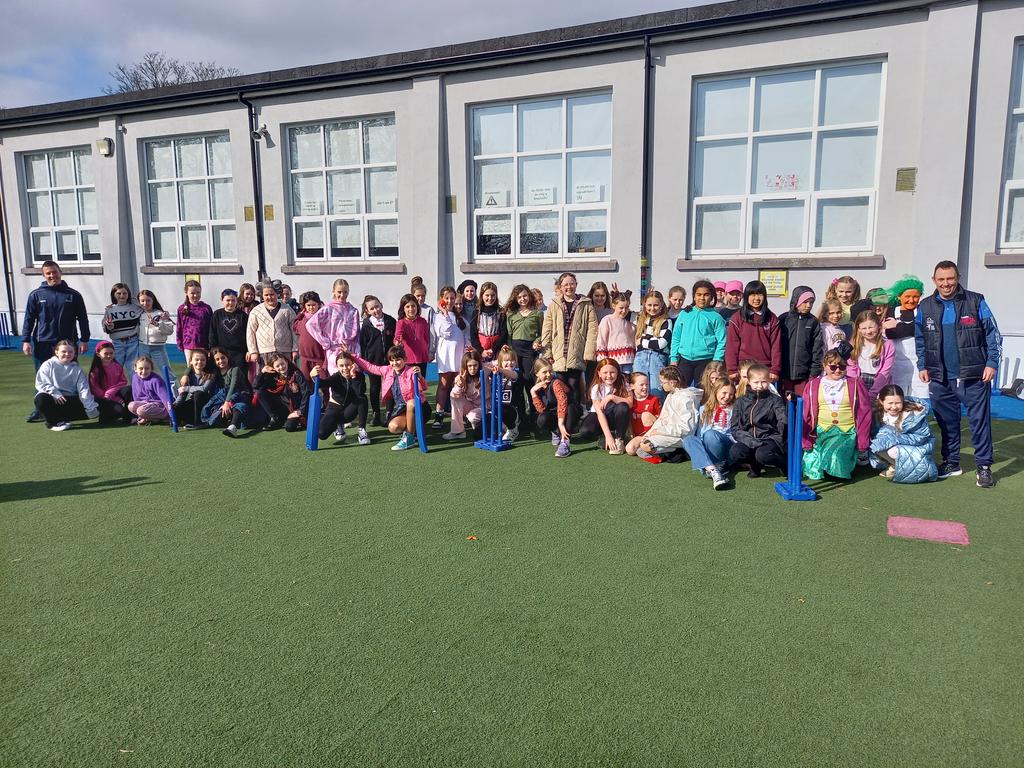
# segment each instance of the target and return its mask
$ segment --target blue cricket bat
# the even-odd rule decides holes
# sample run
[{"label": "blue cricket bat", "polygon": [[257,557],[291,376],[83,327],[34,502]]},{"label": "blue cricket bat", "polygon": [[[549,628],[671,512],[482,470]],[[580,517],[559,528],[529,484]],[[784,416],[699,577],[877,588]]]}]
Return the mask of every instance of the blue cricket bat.
[{"label": "blue cricket bat", "polygon": [[416,425],[416,431],[419,448],[423,454],[428,452],[425,435],[425,426],[424,417],[420,395],[419,382],[420,376],[418,372],[413,378],[414,404],[414,410]]},{"label": "blue cricket bat", "polygon": [[307,419],[306,442],[306,449],[310,451],[316,451],[318,448],[318,439],[319,419],[321,408],[321,393],[319,387],[319,377],[315,376],[312,379],[312,391],[308,403]]},{"label": "blue cricket bat", "polygon": [[171,373],[168,365],[163,365],[163,375],[169,398],[168,407],[170,422],[174,433],[178,433],[178,426],[175,411],[173,405],[174,396],[171,384]]}]

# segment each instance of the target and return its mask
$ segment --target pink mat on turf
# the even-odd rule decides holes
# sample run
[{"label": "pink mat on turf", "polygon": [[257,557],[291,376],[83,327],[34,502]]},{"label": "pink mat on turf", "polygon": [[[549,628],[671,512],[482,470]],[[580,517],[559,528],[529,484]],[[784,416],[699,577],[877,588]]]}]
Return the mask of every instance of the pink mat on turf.
[{"label": "pink mat on turf", "polygon": [[919,539],[954,544],[966,545],[970,543],[966,526],[961,523],[900,516],[889,516],[887,523],[888,535],[896,537]]}]

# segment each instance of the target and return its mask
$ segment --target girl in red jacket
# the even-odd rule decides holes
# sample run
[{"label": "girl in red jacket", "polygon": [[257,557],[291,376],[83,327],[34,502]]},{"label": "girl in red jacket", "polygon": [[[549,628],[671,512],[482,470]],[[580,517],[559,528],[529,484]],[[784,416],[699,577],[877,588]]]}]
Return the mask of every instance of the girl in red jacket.
[{"label": "girl in red jacket", "polygon": [[731,318],[727,327],[725,361],[729,376],[737,384],[740,378],[739,366],[742,360],[753,360],[769,368],[771,382],[777,382],[781,372],[781,339],[778,317],[768,308],[767,289],[762,282],[755,280],[746,284],[740,309]]},{"label": "girl in red jacket", "polygon": [[847,375],[847,364],[838,351],[832,350],[825,354],[823,361],[823,374],[808,381],[804,394],[803,475],[809,479],[820,480],[826,474],[836,478],[849,479],[858,459],[858,453],[866,451],[870,443],[872,422],[872,401],[861,379]]}]

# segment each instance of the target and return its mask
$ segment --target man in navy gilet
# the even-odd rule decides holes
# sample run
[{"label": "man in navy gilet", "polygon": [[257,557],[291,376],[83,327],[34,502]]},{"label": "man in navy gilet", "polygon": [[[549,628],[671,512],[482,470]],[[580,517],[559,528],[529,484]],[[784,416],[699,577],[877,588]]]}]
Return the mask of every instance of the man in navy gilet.
[{"label": "man in navy gilet", "polygon": [[960,287],[957,264],[943,260],[936,265],[933,275],[936,291],[921,301],[917,310],[915,333],[918,358],[917,366],[921,380],[928,383],[931,401],[941,434],[941,454],[943,462],[939,469],[939,478],[961,475],[960,460],[960,444],[961,402],[966,408],[977,468],[976,485],[986,489],[995,485],[991,470],[993,458],[990,403],[992,384],[999,366],[1001,353],[1001,338],[996,321],[983,296]]}]

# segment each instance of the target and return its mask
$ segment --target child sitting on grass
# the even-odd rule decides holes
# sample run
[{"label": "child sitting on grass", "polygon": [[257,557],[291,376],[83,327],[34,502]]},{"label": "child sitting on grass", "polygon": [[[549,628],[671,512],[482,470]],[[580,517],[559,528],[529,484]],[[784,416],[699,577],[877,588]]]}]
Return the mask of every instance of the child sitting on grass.
[{"label": "child sitting on grass", "polygon": [[692,433],[696,423],[701,393],[698,389],[684,387],[682,377],[677,367],[670,365],[663,368],[659,375],[662,388],[666,394],[660,414],[644,435],[632,439],[626,450],[631,455],[635,455],[652,463],[660,463],[665,456],[677,452],[682,446],[683,438]]},{"label": "child sitting on grass", "polygon": [[128,406],[129,411],[136,417],[136,423],[140,426],[168,420],[171,398],[163,377],[155,374],[153,368],[153,360],[145,355],[139,357],[135,362],[131,386],[132,390],[131,401]]},{"label": "child sitting on grass", "polygon": [[42,363],[36,373],[35,409],[44,417],[46,425],[50,430],[60,432],[71,428],[71,421],[96,418],[99,414],[99,409],[90,390],[88,379],[76,360],[76,349],[71,341],[61,340],[54,347],[54,356]]},{"label": "child sitting on grass", "polygon": [[195,348],[191,352],[188,370],[181,378],[177,397],[173,405],[178,424],[187,429],[196,429],[203,426],[202,411],[218,387],[219,376],[206,370],[209,358],[206,349]]},{"label": "child sitting on grass", "polygon": [[127,403],[130,398],[131,389],[121,363],[116,359],[114,345],[109,341],[101,341],[96,347],[93,359],[88,376],[90,388],[99,408],[99,421],[104,424],[127,423],[133,418],[127,408]]},{"label": "child sitting on grass", "polygon": [[780,396],[772,391],[770,384],[770,369],[765,364],[753,363],[747,370],[746,376],[748,391],[735,402],[731,427],[732,435],[735,441],[729,448],[729,459],[731,464],[744,464],[749,466],[748,478],[760,477],[765,466],[774,466],[782,469],[786,467],[786,437],[787,423],[786,404]]},{"label": "child sitting on grass", "polygon": [[634,371],[629,377],[633,398],[633,404],[631,412],[631,434],[634,439],[645,434],[654,423],[661,412],[662,407],[660,398],[650,392],[649,381],[647,374]]},{"label": "child sitting on grass", "polygon": [[239,430],[245,423],[252,395],[245,367],[235,365],[231,354],[228,350],[215,346],[209,353],[217,370],[217,388],[204,406],[201,413],[202,419],[209,426],[225,425],[222,433],[226,436],[234,438]]},{"label": "child sitting on grass", "polygon": [[803,411],[804,428],[803,445],[803,473],[808,479],[819,480],[826,474],[836,478],[849,479],[858,460],[858,452],[866,451],[869,445],[871,428],[871,401],[863,381],[859,378],[847,375],[847,364],[838,351],[832,350],[823,357],[824,372],[822,376],[810,379],[804,392]]},{"label": "child sitting on grass", "polygon": [[476,431],[481,421],[481,399],[480,384],[481,354],[476,348],[467,348],[463,356],[459,373],[455,379],[451,393],[451,407],[452,411],[450,431],[441,436],[445,440],[453,440],[466,439],[465,421],[469,421],[471,429]]},{"label": "child sitting on grass", "polygon": [[632,398],[618,364],[615,360],[607,358],[598,361],[596,372],[596,382],[591,389],[591,409],[581,424],[580,437],[584,440],[591,440],[604,436],[604,449],[612,455],[622,455],[625,449],[625,438],[629,428]]},{"label": "child sitting on grass", "polygon": [[268,418],[267,429],[272,430],[282,427],[288,432],[294,432],[303,429],[309,397],[308,381],[283,353],[275,352],[269,355],[268,362],[262,369],[256,380],[254,387],[257,400]]},{"label": "child sitting on grass", "polygon": [[724,469],[728,462],[730,449],[734,441],[731,431],[732,419],[736,397],[735,386],[730,382],[724,382],[712,391],[712,399],[701,408],[696,431],[691,435],[683,439],[683,446],[692,461],[693,470],[701,472],[712,480],[714,490],[720,490],[726,487],[729,481]]},{"label": "child sitting on grass", "polygon": [[890,384],[882,388],[875,403],[875,422],[878,430],[870,445],[870,459],[872,466],[878,469],[884,468],[881,476],[894,482],[908,484],[933,481],[937,478],[938,472],[933,457],[935,439],[928,423],[928,407],[912,398],[905,397],[903,390],[897,385]]}]

